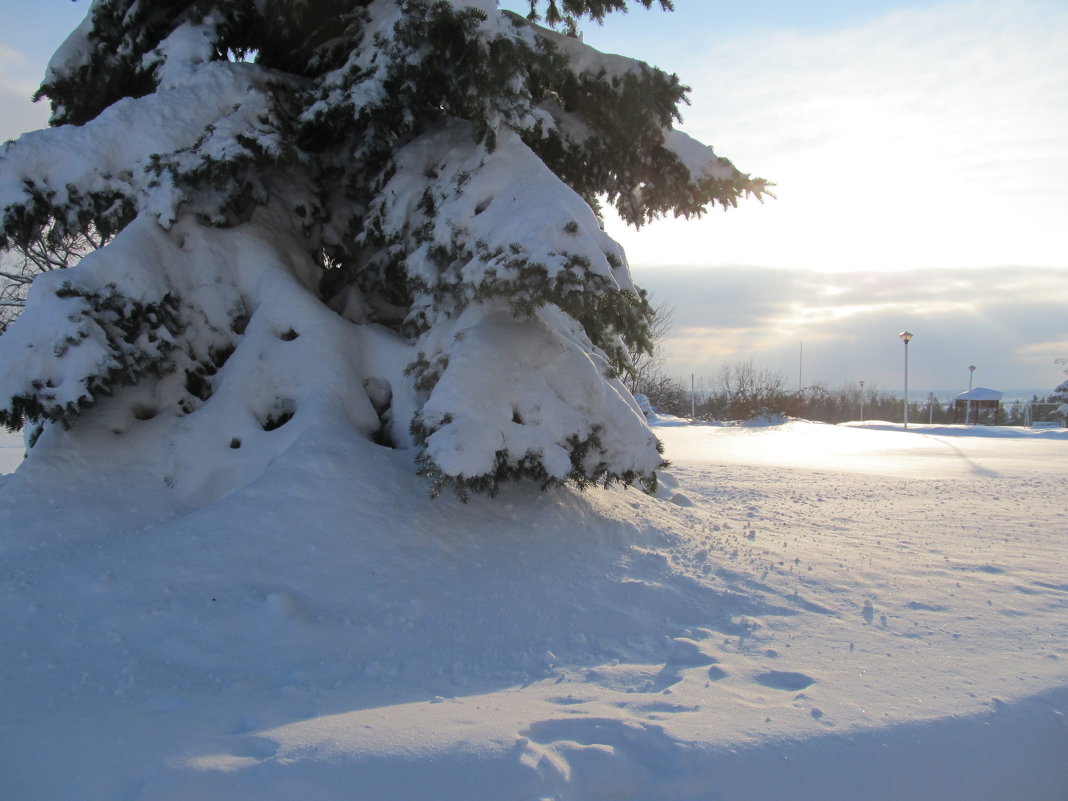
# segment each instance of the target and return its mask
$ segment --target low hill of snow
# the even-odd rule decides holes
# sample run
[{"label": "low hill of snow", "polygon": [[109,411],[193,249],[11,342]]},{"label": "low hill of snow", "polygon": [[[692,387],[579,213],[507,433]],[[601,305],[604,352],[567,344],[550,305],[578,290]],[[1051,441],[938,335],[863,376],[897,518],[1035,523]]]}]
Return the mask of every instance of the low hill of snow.
[{"label": "low hill of snow", "polygon": [[[1,796],[38,801],[450,800],[505,801],[621,799],[703,801],[939,799],[1061,801],[1068,787],[1068,432],[949,427],[831,426],[793,421],[765,427],[658,426],[671,466],[657,498],[624,488],[586,492],[510,487],[497,499],[430,498],[405,456],[333,427],[309,428],[253,482],[191,512],[164,478],[175,454],[145,455],[106,475],[77,447],[0,476],[0,607],[6,627],[0,661]],[[22,457],[21,437],[0,438],[0,472],[13,471]]]}]

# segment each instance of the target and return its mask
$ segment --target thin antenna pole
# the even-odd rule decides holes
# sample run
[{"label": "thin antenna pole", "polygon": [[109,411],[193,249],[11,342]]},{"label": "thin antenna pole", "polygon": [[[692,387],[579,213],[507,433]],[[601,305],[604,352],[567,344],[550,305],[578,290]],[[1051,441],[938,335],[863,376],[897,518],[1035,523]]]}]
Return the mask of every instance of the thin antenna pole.
[{"label": "thin antenna pole", "polygon": [[691,373],[691,422],[695,422],[696,417],[695,408],[695,390],[694,375],[695,374]]}]

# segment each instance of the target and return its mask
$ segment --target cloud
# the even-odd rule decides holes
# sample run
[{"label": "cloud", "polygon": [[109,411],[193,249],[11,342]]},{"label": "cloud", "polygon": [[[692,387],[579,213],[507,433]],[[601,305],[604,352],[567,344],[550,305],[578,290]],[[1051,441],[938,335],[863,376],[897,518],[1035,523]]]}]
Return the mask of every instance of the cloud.
[{"label": "cloud", "polygon": [[1041,388],[1059,381],[1053,358],[1068,355],[1064,343],[1068,288],[1068,271],[1054,268],[1005,267],[981,269],[945,268],[889,273],[866,272],[836,273],[739,266],[726,266],[702,269],[682,268],[637,269],[635,280],[674,310],[674,325],[666,345],[668,371],[677,376],[715,374],[721,365],[750,360],[781,371],[794,382],[801,361],[804,383],[819,381],[832,385],[863,379],[874,385],[895,386],[901,381],[903,346],[896,334],[905,328],[917,335],[910,348],[915,387],[944,388],[967,381],[967,364],[980,364],[989,384],[1006,388]]}]

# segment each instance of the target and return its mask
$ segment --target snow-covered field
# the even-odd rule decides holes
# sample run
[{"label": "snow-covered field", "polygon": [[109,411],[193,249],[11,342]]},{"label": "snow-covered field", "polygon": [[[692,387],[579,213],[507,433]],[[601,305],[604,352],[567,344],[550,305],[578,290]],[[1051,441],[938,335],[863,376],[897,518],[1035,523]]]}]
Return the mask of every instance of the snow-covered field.
[{"label": "snow-covered field", "polygon": [[[1068,782],[1068,432],[948,427],[836,426],[793,422],[769,428],[658,426],[672,464],[658,498],[620,489],[584,493],[511,488],[496,499],[430,500],[403,455],[331,428],[308,431],[251,484],[191,513],[179,505],[157,463],[143,459],[101,475],[89,450],[72,449],[61,469],[83,476],[74,483],[33,462],[0,480],[0,613],[5,624],[0,662],[0,797],[14,801],[323,801],[647,799],[651,801],[1065,800]],[[21,461],[21,437],[0,437],[0,474]]]}]

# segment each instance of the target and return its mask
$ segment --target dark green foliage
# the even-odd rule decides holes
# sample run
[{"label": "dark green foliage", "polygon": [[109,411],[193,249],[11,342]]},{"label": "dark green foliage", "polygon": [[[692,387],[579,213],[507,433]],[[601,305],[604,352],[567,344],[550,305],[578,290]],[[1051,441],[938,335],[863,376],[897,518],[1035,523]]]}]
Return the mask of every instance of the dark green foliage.
[{"label": "dark green foliage", "polygon": [[[545,95],[535,99],[551,98],[563,114],[580,114],[592,135],[577,141],[563,133],[561,127],[529,129],[523,137],[553,171],[595,208],[599,194],[606,196],[626,221],[639,226],[672,209],[687,216],[698,214],[714,195],[707,192],[721,187],[691,188],[689,172],[664,145],[663,131],[678,119],[678,105],[684,101],[686,90],[675,77],[642,65],[623,75],[608,76],[604,70],[576,75],[565,65],[548,64],[539,76]],[[763,186],[744,178],[740,191],[761,191]],[[709,194],[702,203],[701,194]]]},{"label": "dark green foliage", "polygon": [[30,249],[38,243],[54,247],[65,238],[85,236],[90,232],[93,240],[102,244],[110,240],[136,216],[136,209],[132,199],[114,190],[82,192],[77,186],[66,186],[63,200],[58,201],[54,190],[28,180],[22,184],[27,198],[27,203],[8,206],[3,212],[0,228],[0,251],[13,248]]},{"label": "dark green foliage", "polygon": [[[586,16],[601,23],[608,13],[618,11],[624,12],[628,9],[626,0],[529,0],[530,11],[528,17],[532,21],[544,20],[550,26],[564,26],[571,35],[577,34],[578,17]],[[673,7],[671,0],[656,0],[663,9],[672,11]],[[636,0],[646,8],[650,8],[655,0]]]},{"label": "dark green foliage", "polygon": [[243,60],[254,53],[257,62],[270,69],[303,77],[312,77],[341,64],[360,34],[361,11],[371,0],[272,0],[263,4],[244,0],[158,0],[148,3],[137,0],[113,0],[92,6],[92,27],[88,33],[89,59],[70,74],[53,75],[43,83],[35,98],[47,97],[52,100],[53,124],[84,124],[118,100],[127,97],[140,97],[154,92],[158,84],[154,66],[145,58],[183,23],[202,23],[209,15],[216,20],[215,58],[221,60]]},{"label": "dark green foliage", "polygon": [[420,352],[415,361],[406,367],[405,375],[415,378],[413,384],[416,391],[428,396],[449,364],[446,356],[439,355],[431,362],[424,353]]},{"label": "dark green foliage", "polygon": [[98,397],[110,394],[118,387],[135,383],[146,374],[161,374],[173,368],[171,357],[177,337],[185,327],[179,316],[177,299],[168,294],[157,303],[144,303],[124,297],[112,285],[100,290],[85,291],[66,284],[56,293],[58,297],[78,301],[68,318],[77,326],[75,334],[68,335],[55,344],[55,355],[60,358],[70,349],[91,337],[102,337],[107,343],[110,358],[91,375],[76,399],[63,401],[57,397],[56,388],[47,382],[34,382],[32,391],[13,397],[9,411],[0,408],[0,425],[17,430],[28,420],[35,422],[45,419],[68,426],[79,413],[93,404]]},{"label": "dark green foliage", "polygon": [[[656,473],[643,474],[633,470],[614,472],[602,458],[604,454],[600,426],[594,426],[588,436],[571,435],[565,443],[571,462],[571,471],[562,479],[553,477],[546,471],[540,454],[532,452],[519,455],[503,450],[497,452],[493,470],[477,476],[445,475],[423,451],[415,458],[421,475],[431,480],[431,493],[436,498],[446,491],[451,491],[465,504],[472,493],[487,493],[494,498],[504,483],[522,480],[537,483],[543,491],[570,482],[581,490],[598,485],[606,488],[614,484],[629,486],[637,484],[647,493],[655,493],[657,486]],[[423,445],[436,429],[429,428],[418,418],[413,423],[412,432],[418,444]],[[663,445],[657,441],[657,451],[663,454]],[[446,425],[452,420],[445,418],[440,425]],[[660,469],[666,468],[667,462],[661,461]]]},{"label": "dark green foliage", "polygon": [[[555,305],[580,322],[593,344],[605,352],[614,368],[622,374],[629,365],[630,353],[646,351],[652,346],[647,334],[651,309],[643,297],[632,292],[619,290],[610,279],[589,270],[589,264],[583,257],[572,254],[559,254],[567,269],[558,269],[551,274],[545,265],[531,261],[520,247],[489,249],[479,241],[474,254],[459,247],[439,252],[442,265],[442,275],[433,287],[414,281],[412,286],[433,297],[438,307],[462,309],[469,303],[481,303],[496,297],[506,298],[516,318],[529,317],[544,305]],[[460,270],[475,257],[490,267],[478,284],[463,281]],[[416,315],[408,320],[411,333],[416,334],[428,328],[428,321]]]}]

